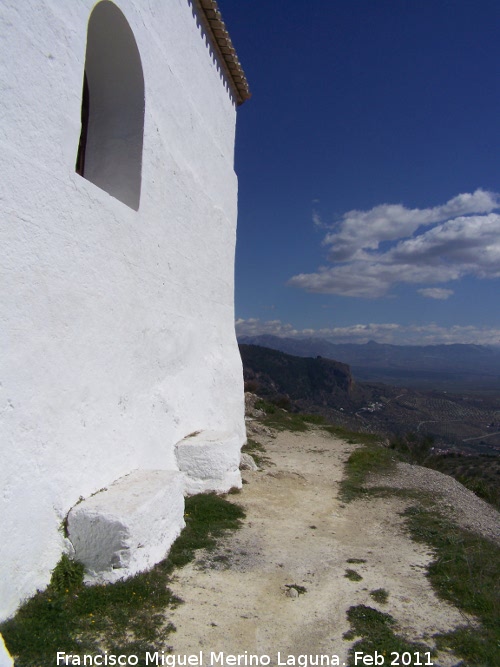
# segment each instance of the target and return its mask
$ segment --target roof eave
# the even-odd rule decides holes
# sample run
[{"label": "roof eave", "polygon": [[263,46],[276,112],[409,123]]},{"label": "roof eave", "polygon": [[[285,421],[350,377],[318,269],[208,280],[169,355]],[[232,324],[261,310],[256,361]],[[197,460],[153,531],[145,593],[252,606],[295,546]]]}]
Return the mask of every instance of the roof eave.
[{"label": "roof eave", "polygon": [[237,104],[240,105],[251,97],[249,86],[228,32],[226,28],[219,9],[216,0],[192,0],[195,7],[199,10],[198,15],[202,24],[212,43],[213,47],[217,52],[221,66],[225,71],[226,76]]}]

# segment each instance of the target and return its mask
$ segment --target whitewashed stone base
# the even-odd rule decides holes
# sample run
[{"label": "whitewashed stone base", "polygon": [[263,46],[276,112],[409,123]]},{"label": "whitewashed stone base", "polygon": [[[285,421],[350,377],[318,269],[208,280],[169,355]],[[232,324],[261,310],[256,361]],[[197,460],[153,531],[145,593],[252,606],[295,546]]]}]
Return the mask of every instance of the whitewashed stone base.
[{"label": "whitewashed stone base", "polygon": [[0,667],[14,667],[14,663],[12,658],[9,653],[5,645],[2,635],[0,633]]},{"label": "whitewashed stone base", "polygon": [[211,491],[225,492],[234,487],[241,488],[242,484],[239,468],[241,443],[238,435],[227,432],[209,431],[201,431],[178,442],[175,446],[175,455],[179,469],[186,474],[186,494],[190,495],[202,492]]},{"label": "whitewashed stone base", "polygon": [[90,583],[113,582],[148,569],[163,559],[174,541],[184,527],[184,475],[176,471],[136,470],[73,507],[68,516],[68,534],[75,551],[75,558],[86,566],[86,581]]}]

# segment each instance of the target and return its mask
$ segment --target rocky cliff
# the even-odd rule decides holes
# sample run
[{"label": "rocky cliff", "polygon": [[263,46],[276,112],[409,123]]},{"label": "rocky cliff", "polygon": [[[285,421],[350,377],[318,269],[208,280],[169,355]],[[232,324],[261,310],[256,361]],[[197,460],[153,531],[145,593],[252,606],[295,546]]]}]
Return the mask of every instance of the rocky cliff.
[{"label": "rocky cliff", "polygon": [[258,346],[241,344],[240,348],[244,369],[245,381],[250,384],[258,384],[258,394],[271,396],[282,395],[293,401],[304,401],[313,403],[317,405],[340,405],[348,403],[354,388],[354,382],[349,365],[321,357],[313,358],[296,357],[275,350]]}]

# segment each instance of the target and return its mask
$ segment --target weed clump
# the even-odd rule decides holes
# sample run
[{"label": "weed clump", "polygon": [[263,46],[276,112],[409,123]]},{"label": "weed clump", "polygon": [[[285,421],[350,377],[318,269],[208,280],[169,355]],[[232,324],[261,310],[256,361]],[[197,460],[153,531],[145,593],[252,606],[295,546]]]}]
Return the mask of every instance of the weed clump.
[{"label": "weed clump", "polygon": [[71,559],[64,553],[59,562],[53,570],[50,583],[50,587],[58,594],[73,592],[83,585],[84,570],[84,566],[77,561]]},{"label": "weed clump", "polygon": [[288,590],[292,589],[296,591],[298,595],[302,595],[306,593],[307,592],[307,588],[303,586],[296,584],[285,584],[285,588]]},{"label": "weed clump", "polygon": [[344,639],[351,640],[357,637],[362,637],[349,649],[349,667],[360,663],[355,661],[355,651],[361,651],[368,655],[373,656],[377,652],[387,657],[385,664],[390,664],[391,653],[396,652],[400,655],[405,652],[410,653],[419,652],[421,657],[426,652],[433,654],[432,650],[425,644],[409,642],[402,637],[395,633],[396,621],[392,616],[365,605],[359,605],[348,608],[347,617],[351,625],[351,630],[344,634]]},{"label": "weed clump", "polygon": [[370,591],[370,595],[374,600],[380,604],[386,604],[388,600],[389,594],[387,590],[382,588],[381,588]]}]

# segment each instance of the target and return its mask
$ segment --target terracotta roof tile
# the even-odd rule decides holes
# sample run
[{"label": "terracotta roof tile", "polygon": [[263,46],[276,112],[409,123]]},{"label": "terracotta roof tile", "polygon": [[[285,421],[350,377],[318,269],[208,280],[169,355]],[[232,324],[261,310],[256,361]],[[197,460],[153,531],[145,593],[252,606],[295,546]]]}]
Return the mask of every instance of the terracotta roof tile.
[{"label": "terracotta roof tile", "polygon": [[238,105],[242,104],[246,100],[251,96],[249,86],[228,32],[222,19],[216,0],[192,0],[194,7],[198,9],[198,15],[220,58],[220,64],[225,69],[228,81]]}]

